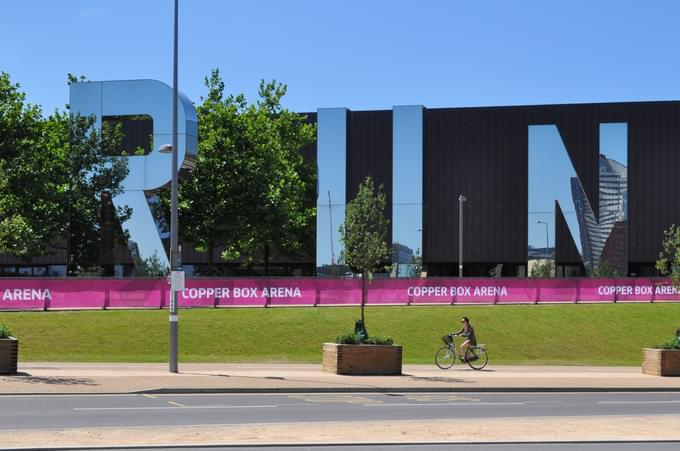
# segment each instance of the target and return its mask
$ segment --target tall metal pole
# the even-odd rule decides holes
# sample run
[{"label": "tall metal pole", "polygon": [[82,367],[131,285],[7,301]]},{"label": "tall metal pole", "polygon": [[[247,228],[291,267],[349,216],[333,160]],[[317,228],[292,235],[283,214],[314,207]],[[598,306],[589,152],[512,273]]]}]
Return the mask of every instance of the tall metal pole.
[{"label": "tall metal pole", "polygon": [[546,231],[546,241],[545,258],[548,259],[549,259],[550,255],[549,254],[549,240],[548,223],[544,221],[538,220],[537,223],[545,225]]},{"label": "tall metal pole", "polygon": [[463,278],[463,204],[466,200],[466,197],[461,194],[459,197],[459,258],[459,278]]},{"label": "tall metal pole", "polygon": [[[172,169],[171,192],[171,230],[170,263],[171,275],[179,267],[178,228],[178,204],[177,200],[178,176],[178,0],[174,1],[174,36],[173,69],[172,130]],[[178,303],[176,287],[171,286],[170,295],[169,328],[169,339],[170,343],[169,358],[169,372],[178,373]]]}]

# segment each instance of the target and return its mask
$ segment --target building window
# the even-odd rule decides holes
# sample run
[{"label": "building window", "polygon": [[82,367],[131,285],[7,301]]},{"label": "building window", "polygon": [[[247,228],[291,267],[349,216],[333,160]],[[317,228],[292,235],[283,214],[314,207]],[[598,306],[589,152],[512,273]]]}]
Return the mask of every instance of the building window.
[{"label": "building window", "polygon": [[18,275],[21,276],[31,276],[32,274],[32,268],[30,267],[18,267]]},{"label": "building window", "polygon": [[66,275],[66,265],[50,265],[48,268],[48,275],[52,277],[65,277]]},{"label": "building window", "polygon": [[33,276],[43,277],[47,275],[47,267],[43,266],[36,266],[38,267],[33,267]]}]

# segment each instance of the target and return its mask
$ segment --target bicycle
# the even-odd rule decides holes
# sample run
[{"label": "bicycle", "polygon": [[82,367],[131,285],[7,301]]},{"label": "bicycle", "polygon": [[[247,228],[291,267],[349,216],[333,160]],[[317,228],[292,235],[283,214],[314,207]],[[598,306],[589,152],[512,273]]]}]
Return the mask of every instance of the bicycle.
[{"label": "bicycle", "polygon": [[[435,358],[435,364],[441,369],[447,369],[451,368],[459,357],[455,344],[455,334],[447,334],[441,338],[445,345],[436,351]],[[484,344],[473,346],[469,346],[466,352],[465,361],[473,370],[482,370],[488,363],[488,356]]]}]

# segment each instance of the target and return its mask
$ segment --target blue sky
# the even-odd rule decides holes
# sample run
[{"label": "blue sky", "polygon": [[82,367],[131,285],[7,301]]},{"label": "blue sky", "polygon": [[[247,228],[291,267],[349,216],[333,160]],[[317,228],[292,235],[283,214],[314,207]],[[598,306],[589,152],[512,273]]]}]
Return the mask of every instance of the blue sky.
[{"label": "blue sky", "polygon": [[[203,81],[212,68],[220,68],[229,92],[245,92],[253,101],[259,79],[275,79],[289,85],[284,105],[293,111],[314,111],[318,108],[343,106],[354,110],[390,108],[394,105],[422,104],[427,107],[442,107],[680,99],[680,60],[676,55],[680,36],[680,2],[672,0],[641,1],[631,0],[539,0],[356,1],[258,1],[180,0],[180,89],[197,103],[204,92]],[[28,94],[30,102],[43,105],[46,113],[68,102],[67,72],[84,75],[93,80],[150,78],[172,83],[172,0],[98,1],[86,0],[4,2],[0,23],[0,70],[8,72]],[[539,226],[530,242],[545,243]]]},{"label": "blue sky", "polygon": [[[296,111],[312,111],[319,107],[347,106],[352,109],[377,109],[402,104],[422,104],[429,107],[672,99],[680,99],[679,60],[675,55],[680,36],[680,2],[670,0],[647,2],[631,0],[506,1],[460,0],[434,1],[258,1],[180,0],[180,89],[196,102],[203,92],[202,80],[214,66],[220,68],[230,91],[254,95],[259,78],[280,80],[290,86],[285,105]],[[4,2],[0,23],[0,67],[23,85],[33,103],[43,104],[48,112],[67,103],[66,73],[86,74],[92,80],[152,78],[170,83],[172,56],[172,0],[99,1],[85,0]]]}]

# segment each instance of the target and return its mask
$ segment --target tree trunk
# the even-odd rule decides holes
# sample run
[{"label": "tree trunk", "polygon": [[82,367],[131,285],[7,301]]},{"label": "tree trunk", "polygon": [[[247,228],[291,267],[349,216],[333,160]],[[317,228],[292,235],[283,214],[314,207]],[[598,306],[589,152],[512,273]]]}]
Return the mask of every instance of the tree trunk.
[{"label": "tree trunk", "polygon": [[264,244],[264,276],[267,277],[269,276],[269,267],[270,249],[268,244]]},{"label": "tree trunk", "polygon": [[361,320],[364,327],[365,329],[365,319],[364,310],[367,294],[367,274],[363,272],[362,277],[362,287],[361,308]]}]

